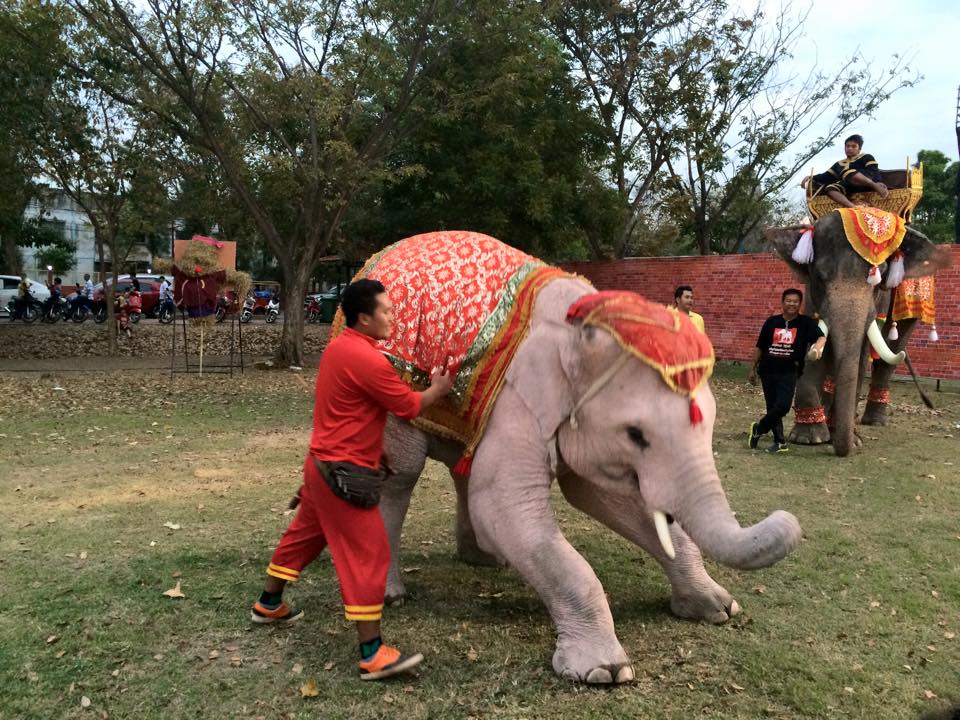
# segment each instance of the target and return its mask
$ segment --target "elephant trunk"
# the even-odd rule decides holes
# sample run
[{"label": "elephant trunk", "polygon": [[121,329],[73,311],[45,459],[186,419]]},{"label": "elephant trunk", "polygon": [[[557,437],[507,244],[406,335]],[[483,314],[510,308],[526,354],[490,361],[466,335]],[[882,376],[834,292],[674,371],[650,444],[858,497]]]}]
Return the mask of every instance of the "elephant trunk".
[{"label": "elephant trunk", "polygon": [[869,325],[874,323],[874,309],[872,292],[865,285],[847,283],[847,287],[834,287],[829,296],[843,299],[842,304],[838,301],[824,311],[830,322],[830,341],[834,362],[835,395],[832,408],[833,428],[831,434],[835,455],[843,457],[848,456],[855,445],[854,431],[856,423],[857,400],[866,332]]},{"label": "elephant trunk", "polygon": [[706,484],[707,490],[686,499],[675,518],[704,554],[729,567],[737,569],[756,569],[772,565],[785,557],[799,545],[802,531],[798,521],[791,513],[776,510],[763,520],[750,527],[741,527],[731,512],[727,499],[720,485],[718,477]]}]

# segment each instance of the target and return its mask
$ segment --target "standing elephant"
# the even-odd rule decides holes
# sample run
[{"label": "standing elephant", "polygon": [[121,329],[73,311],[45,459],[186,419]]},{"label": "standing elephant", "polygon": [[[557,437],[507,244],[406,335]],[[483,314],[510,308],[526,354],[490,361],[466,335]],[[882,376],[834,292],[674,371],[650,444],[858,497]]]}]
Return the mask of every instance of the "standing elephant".
[{"label": "standing elephant", "polygon": [[[466,443],[473,456],[469,472],[460,458],[464,445],[395,418],[389,418],[384,447],[396,474],[387,484],[380,504],[391,545],[388,602],[406,593],[398,572],[401,530],[413,489],[428,456],[444,462],[454,474],[458,498],[458,547],[462,555],[475,560],[491,558],[514,567],[543,599],[558,630],[552,666],[561,677],[598,684],[629,682],[635,673],[617,637],[605,593],[591,567],[561,533],[550,505],[550,487],[555,478],[569,502],[649,552],[661,564],[672,585],[671,610],[681,616],[720,624],[740,610],[732,596],[706,573],[701,553],[733,568],[751,569],[771,566],[799,544],[801,529],[794,516],[779,510],[751,527],[741,528],[727,503],[713,459],[712,435],[717,405],[706,381],[713,366],[712,347],[684,316],[631,293],[597,293],[585,280],[553,271],[517,324],[489,335],[516,342],[476,444]],[[384,281],[396,308],[417,308],[419,320],[399,317],[394,335],[431,348],[427,355],[442,363],[451,338],[444,338],[444,317],[469,318],[475,311],[467,280],[482,275],[470,288],[510,285],[514,276],[488,261],[507,246],[479,234],[449,232],[403,240],[372,259],[360,274]],[[406,253],[399,272],[383,271],[392,253]],[[635,334],[629,342],[612,328],[626,322]],[[469,398],[460,415],[471,415],[474,401]],[[653,338],[660,344],[642,351],[636,349]],[[522,268],[539,261],[524,255]],[[451,281],[448,262],[459,263]],[[499,300],[491,318],[503,309],[503,296]],[[387,341],[385,354],[399,351]],[[409,365],[395,362],[403,374]]]},{"label": "standing elephant", "polygon": [[[804,230],[803,226],[772,228],[765,232],[776,251],[807,284],[806,313],[819,315],[828,328],[828,341],[822,362],[808,364],[798,383],[796,398],[798,421],[788,438],[792,443],[817,444],[832,440],[837,456],[847,456],[859,441],[854,432],[859,391],[862,382],[868,348],[872,346],[887,364],[896,364],[904,356],[888,347],[876,323],[876,308],[886,293],[883,282],[873,285],[866,281],[872,266],[854,250],[848,239],[843,220],[838,212],[831,212],[820,218],[813,227],[813,261],[808,264],[795,262],[793,255]],[[903,262],[903,278],[928,276],[949,265],[949,256],[935,247],[925,236],[912,228],[906,227],[899,249]],[[827,376],[833,379],[834,398],[832,405],[833,435],[828,429],[820,393]],[[882,279],[887,281],[893,263],[883,262],[876,268]],[[905,346],[908,328],[904,326],[899,346]]]}]

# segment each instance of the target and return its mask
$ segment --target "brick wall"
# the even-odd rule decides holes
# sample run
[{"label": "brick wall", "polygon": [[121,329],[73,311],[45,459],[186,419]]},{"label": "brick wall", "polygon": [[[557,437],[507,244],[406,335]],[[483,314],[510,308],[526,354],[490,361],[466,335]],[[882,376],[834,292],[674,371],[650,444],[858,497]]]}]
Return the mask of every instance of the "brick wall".
[{"label": "brick wall", "polygon": [[[599,289],[624,289],[636,291],[649,299],[667,304],[672,302],[674,288],[683,283],[695,289],[695,308],[703,317],[718,358],[728,360],[748,360],[752,355],[758,330],[766,317],[779,311],[781,290],[791,286],[803,287],[794,277],[785,263],[773,254],[743,254],[739,255],[632,258],[616,261],[566,264],[565,269],[585,276]],[[917,373],[925,377],[960,380],[960,245],[944,245],[954,264],[936,275],[937,328],[940,340],[934,344],[928,340],[929,327],[921,324],[912,335],[908,350]],[[906,373],[902,365],[897,372]]]}]

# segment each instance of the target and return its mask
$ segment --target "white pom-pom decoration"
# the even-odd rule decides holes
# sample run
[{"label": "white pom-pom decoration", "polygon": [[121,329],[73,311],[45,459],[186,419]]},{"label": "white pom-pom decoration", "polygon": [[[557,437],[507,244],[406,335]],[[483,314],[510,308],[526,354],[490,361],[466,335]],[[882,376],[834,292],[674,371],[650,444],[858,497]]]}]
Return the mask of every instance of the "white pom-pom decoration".
[{"label": "white pom-pom decoration", "polygon": [[896,321],[892,321],[891,329],[887,337],[887,339],[891,341],[895,341],[899,339],[899,335]]},{"label": "white pom-pom decoration", "polygon": [[813,228],[808,228],[802,234],[791,256],[794,261],[800,264],[808,264],[812,262],[814,258],[813,237]]},{"label": "white pom-pom decoration", "polygon": [[890,262],[885,286],[891,289],[896,287],[901,283],[904,278],[904,267],[903,254],[900,252],[896,252]]},{"label": "white pom-pom decoration", "polygon": [[930,330],[929,339],[932,342],[939,342],[939,336],[936,329],[936,325],[933,325]]},{"label": "white pom-pom decoration", "polygon": [[874,286],[878,285],[881,281],[881,275],[878,266],[872,266],[872,267],[868,274],[867,278],[867,282],[870,286]]}]

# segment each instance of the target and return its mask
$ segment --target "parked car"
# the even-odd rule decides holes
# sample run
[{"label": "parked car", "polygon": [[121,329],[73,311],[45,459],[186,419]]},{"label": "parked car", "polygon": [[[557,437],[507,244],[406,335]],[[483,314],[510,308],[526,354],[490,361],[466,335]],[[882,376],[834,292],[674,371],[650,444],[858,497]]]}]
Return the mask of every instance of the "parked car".
[{"label": "parked car", "polygon": [[[9,301],[17,297],[20,277],[16,275],[0,275],[0,315],[6,316],[10,315],[7,308]],[[30,292],[34,299],[44,302],[50,298],[50,292],[46,285],[28,278],[27,281],[30,287]]]}]

